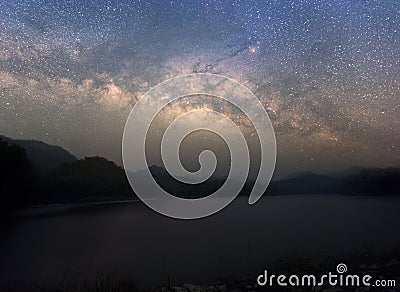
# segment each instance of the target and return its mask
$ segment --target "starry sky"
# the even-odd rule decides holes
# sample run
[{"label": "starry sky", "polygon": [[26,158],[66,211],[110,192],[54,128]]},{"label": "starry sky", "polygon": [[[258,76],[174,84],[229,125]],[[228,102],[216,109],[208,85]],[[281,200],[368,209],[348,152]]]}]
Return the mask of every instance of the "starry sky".
[{"label": "starry sky", "polygon": [[0,0],[0,134],[21,139],[35,139],[63,147],[79,157],[101,155],[121,165],[121,139],[126,118],[137,100],[151,87],[169,78],[192,72],[217,73],[236,79],[254,92],[268,112],[276,133],[278,151],[277,176],[299,171],[332,172],[352,166],[400,166],[400,2],[396,0],[367,0],[181,1],[99,0],[92,1],[60,0]]}]

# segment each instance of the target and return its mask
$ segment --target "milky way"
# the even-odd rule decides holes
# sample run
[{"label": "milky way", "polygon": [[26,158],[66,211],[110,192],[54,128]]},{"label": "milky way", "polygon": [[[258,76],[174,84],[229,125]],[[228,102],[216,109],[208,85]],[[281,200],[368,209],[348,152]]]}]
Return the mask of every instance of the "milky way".
[{"label": "milky way", "polygon": [[328,172],[356,165],[369,166],[400,165],[400,7],[398,0],[296,1],[76,1],[0,1],[0,134],[16,138],[35,139],[62,146],[78,156],[101,155],[120,163],[121,138],[125,121],[130,110],[141,95],[161,81],[186,73],[205,72],[222,74],[240,81],[254,92],[268,111],[276,132],[278,147],[278,174],[304,170]]}]

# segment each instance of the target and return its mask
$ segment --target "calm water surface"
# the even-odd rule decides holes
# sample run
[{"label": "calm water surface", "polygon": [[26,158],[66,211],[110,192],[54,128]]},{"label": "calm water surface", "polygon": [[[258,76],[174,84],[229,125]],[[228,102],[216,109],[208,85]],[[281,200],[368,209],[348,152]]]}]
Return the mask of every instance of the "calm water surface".
[{"label": "calm water surface", "polygon": [[138,202],[113,203],[73,206],[66,205],[39,207],[24,210],[24,216],[5,224],[0,232],[0,284],[27,282],[38,284],[50,284],[67,280],[71,281],[93,279],[99,271],[120,278],[128,277],[134,279],[142,286],[155,286],[166,282],[169,278],[179,282],[211,282],[227,277],[255,276],[276,259],[293,254],[312,256],[338,256],[363,250],[369,247],[379,250],[393,249],[400,246],[400,235],[398,228],[400,220],[400,198],[377,198],[330,196],[293,196],[265,197],[253,206],[248,206],[246,198],[239,198],[220,213],[204,219],[192,221],[175,220],[157,214]]}]

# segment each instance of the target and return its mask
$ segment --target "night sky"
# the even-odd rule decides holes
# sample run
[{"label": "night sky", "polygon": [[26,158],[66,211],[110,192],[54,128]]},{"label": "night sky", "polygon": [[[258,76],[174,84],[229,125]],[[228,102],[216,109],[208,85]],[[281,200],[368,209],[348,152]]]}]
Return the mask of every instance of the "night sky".
[{"label": "night sky", "polygon": [[205,72],[222,74],[237,80],[251,89],[268,111],[276,133],[278,150],[277,165],[278,175],[304,170],[331,172],[353,166],[400,166],[400,2],[396,0],[368,0],[230,1],[142,1],[135,0],[99,1],[9,1],[0,0],[0,134],[21,139],[34,139],[61,146],[79,157],[97,155],[104,156],[121,165],[121,142],[125,121],[134,104],[149,88],[169,78],[192,72]]}]

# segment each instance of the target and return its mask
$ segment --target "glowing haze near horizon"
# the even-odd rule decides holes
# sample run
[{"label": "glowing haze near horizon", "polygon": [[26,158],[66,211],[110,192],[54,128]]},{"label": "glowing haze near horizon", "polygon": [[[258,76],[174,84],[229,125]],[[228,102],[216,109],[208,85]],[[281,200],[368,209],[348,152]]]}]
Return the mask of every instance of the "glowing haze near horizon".
[{"label": "glowing haze near horizon", "polygon": [[[276,132],[278,148],[277,173],[285,174],[301,170],[328,172],[356,165],[367,166],[398,166],[400,162],[400,4],[397,0],[377,1],[358,0],[242,1],[140,1],[136,0],[110,1],[20,1],[0,0],[0,134],[21,139],[35,139],[64,147],[78,157],[100,155],[120,163],[122,133],[126,118],[138,98],[151,87],[164,80],[187,73],[198,72],[219,73],[235,79],[249,87],[257,96],[268,111]],[[190,107],[190,102],[179,109]]]}]

